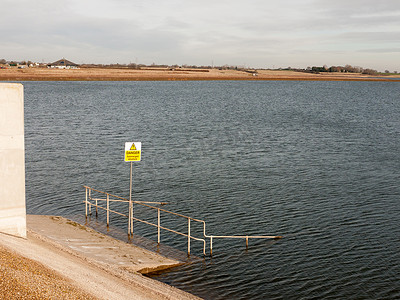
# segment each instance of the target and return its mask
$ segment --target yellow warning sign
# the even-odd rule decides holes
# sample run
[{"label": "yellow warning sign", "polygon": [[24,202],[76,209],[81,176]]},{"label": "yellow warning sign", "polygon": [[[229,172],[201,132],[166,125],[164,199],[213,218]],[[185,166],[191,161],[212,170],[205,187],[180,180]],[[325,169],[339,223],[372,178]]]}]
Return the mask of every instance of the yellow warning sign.
[{"label": "yellow warning sign", "polygon": [[126,142],[125,145],[125,160],[126,162],[139,161],[141,160],[141,142]]}]

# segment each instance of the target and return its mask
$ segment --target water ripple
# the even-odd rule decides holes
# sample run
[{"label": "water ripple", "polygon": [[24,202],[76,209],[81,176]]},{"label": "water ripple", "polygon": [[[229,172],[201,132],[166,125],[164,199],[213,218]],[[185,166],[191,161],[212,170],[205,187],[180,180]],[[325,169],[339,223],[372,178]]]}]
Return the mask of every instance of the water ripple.
[{"label": "water ripple", "polygon": [[[28,213],[83,216],[84,184],[125,197],[129,196],[129,165],[123,161],[123,146],[126,141],[142,141],[143,151],[142,161],[134,166],[134,198],[140,201],[169,201],[167,209],[207,221],[207,232],[211,234],[279,234],[285,237],[278,241],[251,240],[247,251],[243,240],[216,240],[212,258],[194,259],[191,263],[153,277],[208,299],[400,299],[399,238],[400,188],[400,116],[399,87],[398,83],[336,82],[30,82],[25,85],[26,190]],[[186,239],[162,232],[163,246],[186,250]],[[163,215],[162,222],[186,233],[186,220],[175,220]],[[135,223],[136,233],[150,239],[155,237],[154,228]],[[126,220],[112,216],[114,232],[126,232]],[[151,219],[156,217],[149,211],[137,208],[136,212]],[[193,241],[192,252],[201,255],[202,245]],[[202,235],[202,228],[193,224],[193,233]],[[96,227],[104,225],[104,216],[100,214]]]}]

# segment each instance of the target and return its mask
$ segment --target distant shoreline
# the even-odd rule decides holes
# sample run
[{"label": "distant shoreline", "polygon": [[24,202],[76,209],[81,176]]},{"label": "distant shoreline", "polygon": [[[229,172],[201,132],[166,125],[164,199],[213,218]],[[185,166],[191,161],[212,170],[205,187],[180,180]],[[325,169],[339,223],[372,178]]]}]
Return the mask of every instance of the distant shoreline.
[{"label": "distant shoreline", "polygon": [[216,80],[241,80],[266,81],[283,80],[292,81],[296,80],[303,81],[378,81],[397,82],[393,79],[400,79],[400,74],[395,76],[386,76],[366,75],[358,73],[323,73],[319,74],[307,73],[285,70],[257,70],[253,71],[209,69],[166,69],[159,68],[131,69],[92,68],[70,69],[27,68],[26,69],[11,68],[7,69],[0,69],[0,81],[193,81]]}]

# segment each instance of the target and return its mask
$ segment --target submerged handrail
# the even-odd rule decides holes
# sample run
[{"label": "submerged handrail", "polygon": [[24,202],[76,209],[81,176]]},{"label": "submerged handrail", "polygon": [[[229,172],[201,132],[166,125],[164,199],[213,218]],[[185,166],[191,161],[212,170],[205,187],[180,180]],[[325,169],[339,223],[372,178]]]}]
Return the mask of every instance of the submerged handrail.
[{"label": "submerged handrail", "polygon": [[[248,248],[248,239],[279,239],[283,236],[263,235],[256,235],[252,236],[248,235],[206,235],[206,221],[194,218],[151,205],[149,204],[165,205],[169,203],[165,202],[161,202],[139,201],[135,200],[131,201],[125,198],[92,188],[88,186],[82,186],[85,188],[86,196],[84,203],[85,203],[85,216],[91,215],[92,206],[96,208],[96,217],[98,216],[98,208],[107,211],[107,228],[109,225],[109,213],[111,212],[128,218],[128,234],[133,234],[131,223],[135,220],[151,226],[157,227],[157,238],[158,244],[160,244],[161,236],[161,229],[180,235],[184,236],[188,238],[187,245],[188,243],[188,255],[190,255],[191,245],[191,239],[203,242],[203,255],[206,255],[206,238],[210,239],[210,255],[212,255],[213,245],[213,239],[221,238],[244,239],[246,240],[246,248]],[[188,230],[186,234],[161,225],[161,212],[163,212],[183,218],[187,219],[188,224],[187,226]],[[148,221],[139,219],[139,218],[133,216],[133,204],[137,204],[152,209],[157,210],[157,224],[154,224]],[[129,215],[109,209],[110,202],[124,202],[129,204]],[[203,224],[203,238],[196,237],[191,235],[191,221],[197,222]],[[107,198],[98,198],[92,197],[92,191],[105,195]],[[98,201],[106,201],[106,207],[99,205]]]}]

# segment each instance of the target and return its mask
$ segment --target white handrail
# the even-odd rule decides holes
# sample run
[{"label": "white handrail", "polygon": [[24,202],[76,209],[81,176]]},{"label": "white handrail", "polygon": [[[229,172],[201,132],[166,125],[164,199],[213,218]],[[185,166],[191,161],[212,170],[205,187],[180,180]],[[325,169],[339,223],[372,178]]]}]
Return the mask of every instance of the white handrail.
[{"label": "white handrail", "polygon": [[[190,243],[191,239],[203,242],[203,254],[206,255],[206,242],[205,238],[210,238],[210,255],[212,255],[213,243],[213,238],[221,238],[244,239],[246,240],[246,249],[248,246],[248,239],[279,239],[283,236],[261,235],[250,236],[248,235],[206,235],[206,222],[203,220],[197,219],[150,205],[151,204],[165,205],[168,202],[130,201],[133,203],[153,209],[157,210],[157,224],[154,224],[148,221],[142,220],[133,216],[130,212],[128,215],[109,209],[110,202],[122,202],[131,203],[128,199],[105,192],[97,190],[87,186],[84,186],[86,192],[85,205],[85,216],[88,217],[88,210],[91,215],[91,206],[96,207],[96,218],[98,213],[98,208],[102,209],[107,211],[107,226],[109,226],[109,211],[128,218],[128,235],[132,234],[131,225],[134,220],[141,222],[148,225],[157,227],[157,241],[160,245],[161,235],[161,229],[180,235],[188,237],[187,245],[188,243],[188,255],[190,255],[190,250],[191,246]],[[188,219],[188,233],[186,234],[166,227],[161,225],[161,212]],[[203,238],[198,238],[191,235],[191,220],[203,224]],[[106,195],[106,199],[92,197],[92,191]],[[98,204],[98,201],[106,201],[107,207],[103,207]],[[127,209],[131,212],[131,206]],[[110,197],[116,198],[111,200]],[[94,203],[90,202],[94,200]]]}]

